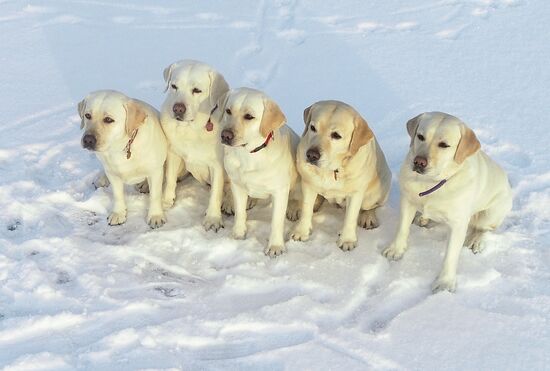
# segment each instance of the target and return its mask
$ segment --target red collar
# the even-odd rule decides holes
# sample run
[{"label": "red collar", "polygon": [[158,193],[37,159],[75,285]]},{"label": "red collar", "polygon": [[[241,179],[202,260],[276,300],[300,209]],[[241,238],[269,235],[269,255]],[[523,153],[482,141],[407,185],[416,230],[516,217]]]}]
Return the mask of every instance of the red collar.
[{"label": "red collar", "polygon": [[255,153],[266,147],[269,143],[270,140],[273,139],[273,132],[270,132],[267,137],[263,144],[257,147],[251,151],[249,152],[251,153]]},{"label": "red collar", "polygon": [[205,125],[205,129],[208,131],[212,131],[214,127],[214,126],[211,120],[211,117],[214,112],[218,107],[217,103],[214,108],[211,110],[210,115],[206,124]]}]

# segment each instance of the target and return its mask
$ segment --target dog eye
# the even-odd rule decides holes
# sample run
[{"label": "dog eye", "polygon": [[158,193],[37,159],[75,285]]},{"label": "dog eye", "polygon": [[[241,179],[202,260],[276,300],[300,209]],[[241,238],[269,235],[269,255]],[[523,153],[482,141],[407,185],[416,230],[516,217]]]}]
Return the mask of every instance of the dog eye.
[{"label": "dog eye", "polygon": [[92,118],[91,114],[87,113],[86,112],[85,117],[86,119],[90,120]]},{"label": "dog eye", "polygon": [[310,125],[310,127],[311,131],[316,132],[317,131],[315,127],[312,125]]},{"label": "dog eye", "polygon": [[192,91],[193,94],[197,94],[202,93],[202,90],[198,89],[199,88],[194,88]]},{"label": "dog eye", "polygon": [[448,144],[444,142],[440,142],[438,145],[438,147],[443,148],[447,148],[451,146],[449,145]]},{"label": "dog eye", "polygon": [[224,111],[229,115],[231,115],[232,114],[230,109],[229,108]]},{"label": "dog eye", "polygon": [[115,121],[113,119],[109,117],[105,117],[103,120],[103,122],[109,124]]},{"label": "dog eye", "polygon": [[337,140],[342,138],[340,134],[336,132],[332,132],[331,134],[331,138],[333,139],[337,139]]},{"label": "dog eye", "polygon": [[250,120],[254,119],[254,116],[253,116],[249,114],[245,114],[244,117],[245,120]]},{"label": "dog eye", "polygon": [[177,85],[173,84],[171,84],[171,86],[174,90],[178,90],[178,89]]},{"label": "dog eye", "polygon": [[420,141],[424,141],[425,139],[425,137],[423,135],[419,134],[417,136]]}]

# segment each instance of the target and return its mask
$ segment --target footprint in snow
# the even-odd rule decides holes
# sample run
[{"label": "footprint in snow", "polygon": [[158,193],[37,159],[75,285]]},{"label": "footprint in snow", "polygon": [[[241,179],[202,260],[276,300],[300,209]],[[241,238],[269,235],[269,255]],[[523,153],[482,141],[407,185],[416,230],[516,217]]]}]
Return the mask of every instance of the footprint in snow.
[{"label": "footprint in snow", "polygon": [[167,288],[159,286],[154,288],[157,291],[161,293],[166,297],[173,298],[171,297],[184,296],[182,292],[179,289],[175,288]]},{"label": "footprint in snow", "polygon": [[57,284],[62,285],[67,283],[71,281],[70,277],[68,273],[63,271],[61,271],[57,273],[56,285]]}]

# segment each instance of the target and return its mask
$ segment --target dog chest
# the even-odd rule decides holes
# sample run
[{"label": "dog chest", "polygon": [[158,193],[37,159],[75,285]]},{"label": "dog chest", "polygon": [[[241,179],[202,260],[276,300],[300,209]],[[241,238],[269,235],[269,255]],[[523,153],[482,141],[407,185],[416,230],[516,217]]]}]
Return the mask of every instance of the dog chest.
[{"label": "dog chest", "polygon": [[140,161],[133,158],[127,159],[125,154],[119,154],[111,156],[102,156],[98,155],[98,157],[102,163],[107,174],[112,174],[122,179],[125,184],[136,184],[146,179],[154,165],[149,164],[144,161]]},{"label": "dog chest", "polygon": [[293,168],[282,159],[281,162],[274,164],[254,158],[245,158],[251,156],[257,156],[254,154],[250,155],[246,153],[244,158],[237,154],[231,153],[235,151],[226,151],[224,158],[224,163],[226,171],[231,181],[246,189],[249,196],[256,198],[266,198],[268,197],[283,187],[289,188],[296,178],[296,174],[289,174],[287,170]]}]

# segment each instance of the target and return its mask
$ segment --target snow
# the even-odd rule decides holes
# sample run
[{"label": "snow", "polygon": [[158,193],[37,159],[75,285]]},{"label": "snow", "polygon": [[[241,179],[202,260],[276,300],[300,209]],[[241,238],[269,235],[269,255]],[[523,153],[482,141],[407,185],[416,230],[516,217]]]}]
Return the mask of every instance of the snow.
[{"label": "snow", "polygon": [[[547,369],[550,361],[550,176],[548,87],[550,83],[549,3],[539,0],[369,1],[323,2],[286,0],[226,2],[130,1],[0,1],[0,275],[0,365],[7,370],[36,369],[315,369]],[[429,288],[443,261],[445,228],[411,229],[410,249],[401,262],[389,262],[379,254],[392,238],[397,224],[398,189],[394,179],[389,203],[381,212],[381,227],[373,231],[359,231],[359,248],[349,253],[340,252],[335,243],[344,211],[326,205],[315,217],[312,239],[305,243],[287,242],[288,253],[274,260],[263,255],[269,229],[270,205],[260,204],[249,213],[249,238],[238,242],[229,237],[233,219],[226,218],[226,228],[217,234],[204,231],[200,223],[209,192],[188,178],[178,186],[176,206],[168,212],[168,224],[152,231],[145,222],[147,197],[128,187],[128,221],[121,227],[109,227],[105,219],[111,203],[110,189],[94,189],[91,183],[100,168],[95,157],[81,148],[76,103],[89,91],[111,87],[159,107],[163,99],[162,68],[181,58],[204,60],[220,70],[232,86],[251,86],[264,90],[281,105],[295,131],[302,133],[302,109],[319,99],[340,99],[355,106],[371,124],[395,175],[409,146],[404,122],[422,111],[445,111],[461,117],[477,132],[484,150],[508,171],[515,195],[514,209],[499,230],[490,236],[487,249],[476,257],[464,248],[459,265],[457,292],[432,295]]]}]

